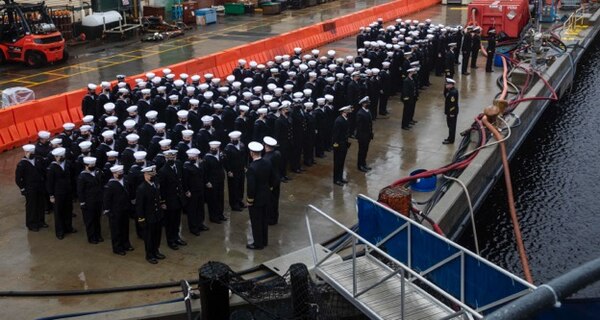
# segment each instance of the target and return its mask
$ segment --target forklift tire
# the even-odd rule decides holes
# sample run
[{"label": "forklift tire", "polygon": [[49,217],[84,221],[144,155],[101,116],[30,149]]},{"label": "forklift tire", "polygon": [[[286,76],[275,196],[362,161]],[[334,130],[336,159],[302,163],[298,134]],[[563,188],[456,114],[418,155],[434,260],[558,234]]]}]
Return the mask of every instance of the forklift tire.
[{"label": "forklift tire", "polygon": [[69,54],[68,51],[64,50],[63,53],[63,57],[60,61],[60,63],[66,63],[69,58]]},{"label": "forklift tire", "polygon": [[45,56],[41,53],[37,51],[30,51],[26,53],[25,62],[29,67],[37,68],[46,65],[47,63]]}]

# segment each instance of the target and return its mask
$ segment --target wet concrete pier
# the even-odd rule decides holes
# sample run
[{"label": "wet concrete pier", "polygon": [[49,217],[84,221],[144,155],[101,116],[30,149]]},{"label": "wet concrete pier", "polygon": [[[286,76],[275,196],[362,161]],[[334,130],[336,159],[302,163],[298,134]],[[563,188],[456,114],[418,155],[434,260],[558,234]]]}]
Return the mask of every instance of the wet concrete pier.
[{"label": "wet concrete pier", "polygon": [[[19,149],[0,155],[0,273],[4,276],[0,290],[64,290],[102,288],[173,281],[184,279],[197,279],[197,268],[209,260],[223,261],[236,270],[242,270],[309,245],[304,219],[307,205],[311,203],[348,226],[356,223],[355,196],[360,193],[376,198],[381,188],[419,168],[436,168],[450,162],[455,151],[455,145],[442,145],[442,141],[447,135],[445,117],[443,113],[443,77],[431,77],[433,85],[421,93],[414,118],[420,122],[409,131],[400,130],[402,105],[398,96],[392,97],[389,104],[391,115],[389,119],[379,119],[374,123],[375,137],[371,145],[367,162],[374,169],[366,175],[356,169],[357,143],[350,148],[346,162],[348,185],[341,187],[332,184],[332,153],[304,173],[292,175],[293,180],[282,186],[279,225],[269,228],[270,246],[261,251],[250,251],[244,247],[251,239],[248,212],[225,212],[230,221],[220,225],[208,223],[211,230],[195,237],[184,228],[183,234],[189,245],[175,252],[167,248],[164,241],[161,250],[168,258],[157,265],[150,265],[145,260],[142,240],[132,239],[135,250],[123,257],[113,254],[110,248],[110,240],[95,246],[87,243],[79,209],[76,204],[74,224],[80,232],[67,236],[62,242],[55,239],[53,227],[37,232],[28,232],[24,225],[24,200],[14,182],[14,171],[21,154]],[[179,294],[170,294],[168,289],[118,294],[52,298],[3,298],[0,303],[4,319],[22,319],[76,312],[120,308],[178,298]],[[465,129],[497,93],[496,79],[500,73],[487,74],[481,67],[468,76],[455,76],[460,95],[461,111],[458,118],[458,131]],[[59,80],[65,89],[78,89],[87,82],[113,78],[117,70],[138,72],[178,61],[168,53],[129,62]],[[453,24],[464,23],[466,11],[459,7],[437,6],[406,18],[423,20],[430,17],[434,23]],[[196,47],[193,56],[223,49],[245,42],[239,38],[230,42],[225,38],[211,39]],[[313,233],[317,235],[316,242],[325,240],[340,232],[329,223],[313,223]],[[339,55],[355,54],[355,38],[329,44],[326,49],[335,49]],[[324,14],[321,7],[314,7],[306,16],[316,20]],[[288,20],[280,23],[281,28],[263,29],[259,32],[284,32]],[[329,9],[327,14],[333,17],[350,11]],[[105,239],[109,239],[107,222],[103,219],[103,234]],[[47,222],[52,226],[52,215],[46,215]],[[247,40],[257,39],[255,35],[249,34]],[[246,31],[258,32],[247,26]],[[304,24],[294,24],[291,29]],[[478,64],[483,67],[483,58]]]}]

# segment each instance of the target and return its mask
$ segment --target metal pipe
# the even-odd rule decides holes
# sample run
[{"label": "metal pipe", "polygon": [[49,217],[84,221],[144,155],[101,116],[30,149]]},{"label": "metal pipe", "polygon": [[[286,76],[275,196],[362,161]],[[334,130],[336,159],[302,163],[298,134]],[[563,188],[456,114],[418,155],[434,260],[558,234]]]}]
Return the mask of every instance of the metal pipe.
[{"label": "metal pipe", "polygon": [[539,287],[531,293],[497,310],[486,317],[485,320],[524,319],[528,319],[532,317],[542,310],[552,306],[557,307],[561,306],[559,300],[565,298],[595,282],[600,280],[600,258],[595,259],[579,266]]}]

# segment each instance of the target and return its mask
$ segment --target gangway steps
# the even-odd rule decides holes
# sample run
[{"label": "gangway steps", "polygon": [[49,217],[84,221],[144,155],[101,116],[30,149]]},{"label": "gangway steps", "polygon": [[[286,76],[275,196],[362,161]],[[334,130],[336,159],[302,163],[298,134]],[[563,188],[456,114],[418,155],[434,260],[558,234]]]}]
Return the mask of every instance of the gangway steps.
[{"label": "gangway steps", "polygon": [[[317,274],[332,286],[358,308],[368,315],[372,319],[401,319],[402,311],[401,296],[402,276],[398,274],[388,279],[377,286],[354,298],[353,291],[353,263],[351,258],[346,261],[324,264],[315,269]],[[410,282],[405,280],[404,299],[404,319],[413,320],[428,319],[441,319],[453,314],[454,312]],[[388,267],[384,266],[374,258],[368,255],[356,258],[356,292],[358,293],[382,280],[392,272]]]}]

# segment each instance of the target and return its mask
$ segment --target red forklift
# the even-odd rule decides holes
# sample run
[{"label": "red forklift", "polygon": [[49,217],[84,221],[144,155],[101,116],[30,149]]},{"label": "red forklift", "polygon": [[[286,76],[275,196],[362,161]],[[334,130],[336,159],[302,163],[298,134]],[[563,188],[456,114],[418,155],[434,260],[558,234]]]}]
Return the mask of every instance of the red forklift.
[{"label": "red forklift", "polygon": [[33,4],[19,4],[14,2],[14,0],[4,0],[5,4],[0,6],[0,63],[9,62],[21,62],[31,67],[42,67],[50,64],[64,61],[69,57],[65,49],[65,41],[48,14],[47,8],[44,2]]}]

